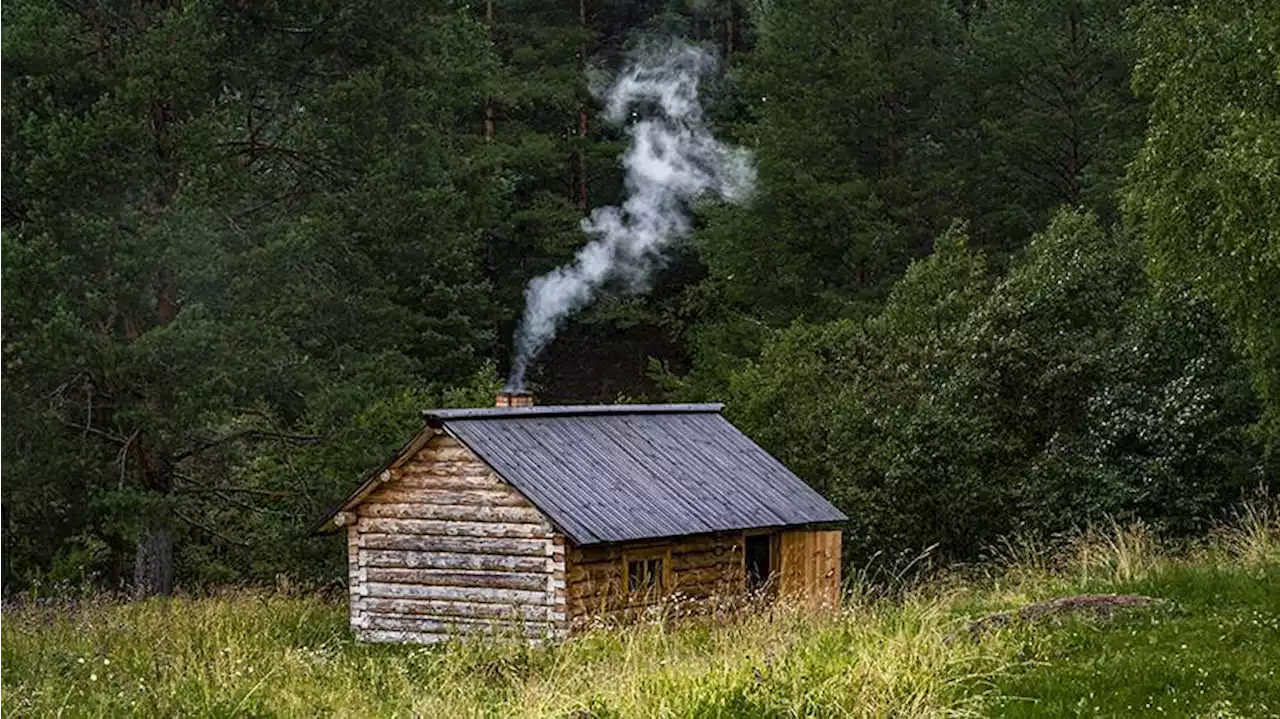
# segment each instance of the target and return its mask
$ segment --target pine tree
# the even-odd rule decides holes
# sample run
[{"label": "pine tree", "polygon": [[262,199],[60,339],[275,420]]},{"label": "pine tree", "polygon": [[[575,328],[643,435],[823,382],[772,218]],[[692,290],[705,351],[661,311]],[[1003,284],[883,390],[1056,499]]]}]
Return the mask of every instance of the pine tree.
[{"label": "pine tree", "polygon": [[970,51],[966,56],[964,82],[976,128],[969,165],[961,163],[964,203],[980,244],[1002,255],[1021,247],[1030,235],[1045,225],[1054,208],[1086,206],[1108,222],[1116,219],[1117,191],[1126,163],[1133,157],[1140,137],[1145,108],[1129,92],[1129,72],[1133,59],[1133,39],[1124,22],[1129,0],[1056,0],[1052,2],[993,2],[974,9],[970,22]]},{"label": "pine tree", "polygon": [[754,103],[759,122],[744,132],[758,150],[760,185],[756,204],[743,213],[728,213],[702,237],[703,253],[717,282],[722,282],[732,298],[764,317],[784,321],[799,314],[830,316],[849,311],[851,303],[878,298],[911,258],[927,253],[932,237],[951,220],[951,192],[944,167],[951,139],[941,122],[946,114],[946,84],[952,80],[961,25],[951,4],[932,0],[904,2],[841,3],[771,3],[759,10],[757,47],[747,62],[741,90]]},{"label": "pine tree", "polygon": [[224,508],[263,488],[237,486],[215,457],[247,443],[309,443],[319,438],[293,429],[306,417],[346,418],[390,386],[464,379],[473,374],[493,336],[487,287],[480,276],[478,230],[491,222],[492,184],[468,158],[482,142],[475,129],[486,78],[493,70],[480,25],[461,15],[417,2],[363,9],[332,1],[292,7],[154,6],[138,12],[109,5],[56,6],[31,1],[7,8],[4,91],[5,137],[4,281],[9,288],[25,287],[5,312],[5,448],[16,461],[5,475],[5,537],[39,535],[20,564],[46,568],[93,547],[110,582],[130,583],[140,595],[170,591],[184,542],[235,543],[217,524]]}]

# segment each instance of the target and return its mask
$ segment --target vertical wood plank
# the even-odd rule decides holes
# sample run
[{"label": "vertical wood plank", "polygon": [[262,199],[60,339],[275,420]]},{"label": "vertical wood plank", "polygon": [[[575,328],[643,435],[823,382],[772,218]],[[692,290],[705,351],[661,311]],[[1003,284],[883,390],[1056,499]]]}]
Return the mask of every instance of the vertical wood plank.
[{"label": "vertical wood plank", "polygon": [[842,533],[838,531],[832,531],[830,535],[832,546],[830,559],[832,579],[830,580],[832,605],[836,608],[840,605],[842,597]]},{"label": "vertical wood plank", "polygon": [[786,597],[820,606],[834,607],[839,604],[840,591],[841,532],[836,530],[795,530],[781,533],[782,561],[780,576],[780,591]]}]

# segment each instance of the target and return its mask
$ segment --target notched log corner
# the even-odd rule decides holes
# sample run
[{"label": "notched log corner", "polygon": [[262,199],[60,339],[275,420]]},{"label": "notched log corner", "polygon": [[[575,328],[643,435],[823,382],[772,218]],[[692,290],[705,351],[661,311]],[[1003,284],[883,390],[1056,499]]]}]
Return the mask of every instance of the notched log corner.
[{"label": "notched log corner", "polygon": [[[1099,617],[1109,618],[1119,609],[1151,606],[1163,602],[1159,599],[1140,595],[1074,595],[1035,603],[1013,610],[992,613],[969,622],[964,630],[970,638],[976,639],[986,634],[1009,626],[1072,614],[1092,614]],[[947,639],[954,641],[961,632],[957,632]]]}]

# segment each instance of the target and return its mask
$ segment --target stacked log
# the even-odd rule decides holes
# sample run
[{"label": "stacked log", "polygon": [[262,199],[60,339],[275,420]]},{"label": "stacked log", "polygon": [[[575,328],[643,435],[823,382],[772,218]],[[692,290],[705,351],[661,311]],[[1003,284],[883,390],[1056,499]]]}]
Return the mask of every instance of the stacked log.
[{"label": "stacked log", "polygon": [[541,513],[455,439],[437,434],[415,457],[384,474],[382,484],[357,508],[348,532],[351,581],[351,622],[358,638],[366,641],[433,643],[461,636],[489,633],[535,639],[564,636],[566,625],[566,580],[564,543]]},{"label": "stacked log", "polygon": [[[743,563],[743,537],[741,533],[724,533],[653,542],[649,541],[573,548],[568,552],[568,613],[570,620],[580,623],[582,619],[595,615],[629,616],[673,600],[694,600],[741,595],[745,583]],[[658,591],[631,592],[625,583],[625,563],[632,556],[659,557],[670,564],[669,584]]]}]

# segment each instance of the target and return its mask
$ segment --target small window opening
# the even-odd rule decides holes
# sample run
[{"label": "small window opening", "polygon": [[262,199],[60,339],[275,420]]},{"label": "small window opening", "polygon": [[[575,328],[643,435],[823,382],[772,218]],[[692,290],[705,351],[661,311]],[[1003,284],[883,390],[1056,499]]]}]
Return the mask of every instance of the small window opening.
[{"label": "small window opening", "polygon": [[628,590],[632,593],[641,594],[662,589],[663,560],[659,557],[649,559],[635,560],[628,562]]},{"label": "small window opening", "polygon": [[747,587],[748,591],[753,592],[761,591],[767,587],[775,570],[773,559],[775,535],[769,534],[746,536],[745,556]]}]

